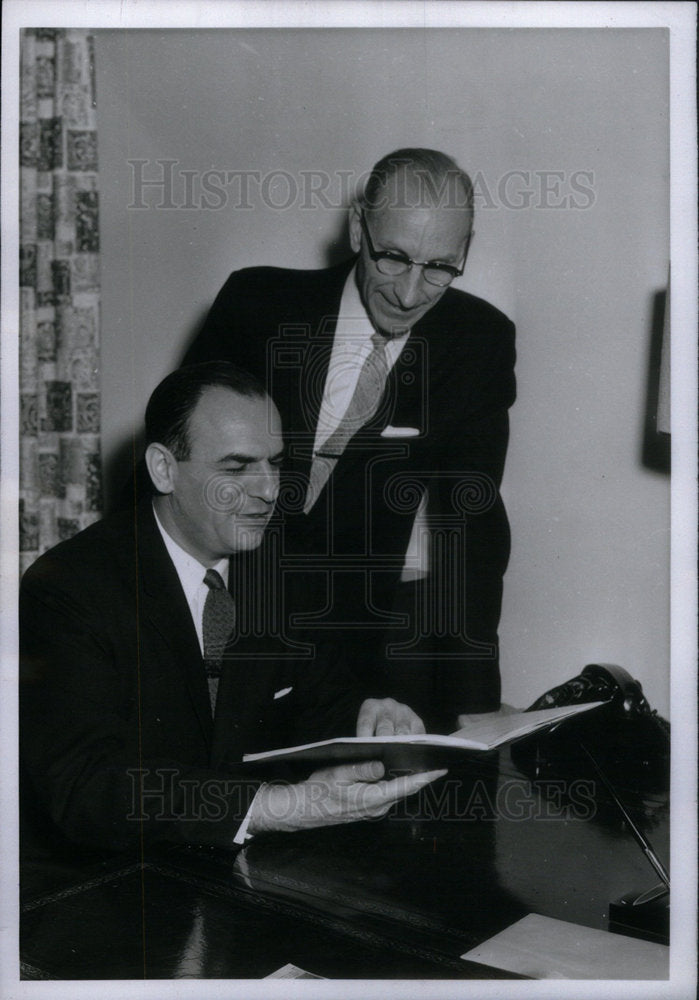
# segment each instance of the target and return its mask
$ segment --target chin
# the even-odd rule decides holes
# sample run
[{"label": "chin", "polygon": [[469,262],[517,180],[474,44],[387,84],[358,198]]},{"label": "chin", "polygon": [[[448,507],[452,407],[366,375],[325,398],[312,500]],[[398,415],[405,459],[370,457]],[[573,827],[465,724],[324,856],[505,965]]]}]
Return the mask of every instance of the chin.
[{"label": "chin", "polygon": [[266,523],[257,527],[238,527],[232,541],[232,551],[245,551],[257,548],[261,544],[266,526]]},{"label": "chin", "polygon": [[413,313],[406,314],[399,310],[379,309],[372,318],[378,328],[392,334],[396,329],[397,335],[412,327],[422,316],[426,310],[418,310]]}]

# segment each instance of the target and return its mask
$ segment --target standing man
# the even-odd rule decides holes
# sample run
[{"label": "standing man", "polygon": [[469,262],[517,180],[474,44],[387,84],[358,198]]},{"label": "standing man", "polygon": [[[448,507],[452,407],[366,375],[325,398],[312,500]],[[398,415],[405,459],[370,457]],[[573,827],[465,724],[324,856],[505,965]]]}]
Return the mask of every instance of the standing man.
[{"label": "standing man", "polygon": [[281,512],[284,519],[280,588],[284,598],[280,630],[293,638],[295,623],[343,641],[359,674],[373,677],[417,707],[431,728],[454,729],[458,714],[496,710],[501,700],[497,636],[504,574],[509,555],[509,527],[499,491],[508,440],[508,409],[515,399],[513,324],[485,301],[448,286],[464,269],[473,226],[473,188],[469,178],[448,155],[428,149],[401,149],[381,159],[373,169],[362,197],[349,208],[349,234],[354,257],[337,267],[318,271],[253,268],[233,273],[223,287],[187,357],[188,362],[211,358],[238,359],[264,381],[280,408],[287,434],[288,460],[282,476]]},{"label": "standing man", "polygon": [[20,599],[22,799],[32,808],[34,835],[40,829],[52,849],[63,839],[100,850],[138,849],[155,841],[176,840],[230,847],[253,834],[273,830],[293,830],[383,815],[398,798],[417,790],[443,771],[383,781],[380,763],[328,768],[295,785],[263,784],[241,766],[243,753],[342,735],[382,735],[425,731],[412,710],[391,700],[362,700],[334,652],[320,649],[312,662],[299,664],[261,652],[238,622],[261,595],[247,592],[231,564],[259,546],[276,503],[282,447],[281,426],[277,409],[255,378],[225,362],[185,367],[167,377],[153,393],[146,412],[146,464],[157,494],[131,510],[108,517],[44,554],[23,576]]}]

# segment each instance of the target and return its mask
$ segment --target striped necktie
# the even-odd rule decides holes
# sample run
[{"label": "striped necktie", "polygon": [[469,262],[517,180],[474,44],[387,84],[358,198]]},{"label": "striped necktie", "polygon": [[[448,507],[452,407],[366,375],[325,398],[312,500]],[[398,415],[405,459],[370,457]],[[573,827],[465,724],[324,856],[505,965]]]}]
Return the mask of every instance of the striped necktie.
[{"label": "striped necktie", "polygon": [[207,676],[212,711],[214,715],[215,710],[221,666],[226,647],[234,631],[236,623],[236,609],[234,600],[228,591],[220,574],[212,569],[208,569],[203,580],[209,589],[204,606],[202,624],[204,651],[204,660]]},{"label": "striped necktie", "polygon": [[378,410],[385,387],[388,374],[388,363],[386,355],[386,346],[388,338],[376,331],[371,338],[373,347],[361,368],[353,395],[347,409],[338,426],[324,443],[319,451],[314,454],[304,512],[309,513],[333,471],[336,464],[352,437],[371,420]]}]

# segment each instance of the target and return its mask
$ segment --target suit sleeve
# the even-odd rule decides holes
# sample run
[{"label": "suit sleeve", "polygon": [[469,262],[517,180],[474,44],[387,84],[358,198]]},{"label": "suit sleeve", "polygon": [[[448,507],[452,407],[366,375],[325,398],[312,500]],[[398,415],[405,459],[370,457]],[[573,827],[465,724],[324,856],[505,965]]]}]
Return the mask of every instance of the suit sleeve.
[{"label": "suit sleeve", "polygon": [[[454,408],[455,432],[452,440],[442,448],[439,465],[442,473],[438,480],[438,511],[454,520],[453,546],[443,546],[435,555],[435,575],[445,588],[445,601],[449,603],[449,583],[454,584],[453,606],[463,613],[460,621],[454,621],[454,638],[443,641],[441,648],[450,657],[443,661],[441,673],[441,692],[445,705],[452,707],[452,715],[498,709],[500,702],[498,630],[502,602],[503,578],[511,552],[509,524],[500,492],[509,435],[508,409],[515,397],[514,360],[514,327],[507,319],[500,332],[499,345],[471,397],[464,401],[464,409]],[[441,572],[440,560],[453,566],[452,573]]]},{"label": "suit sleeve", "polygon": [[265,339],[258,336],[260,320],[255,302],[265,302],[270,293],[261,277],[250,270],[232,273],[220,290],[199,332],[184,356],[182,365],[219,360],[228,361],[247,369],[261,380],[265,378],[265,358],[264,353]]},{"label": "suit sleeve", "polygon": [[114,630],[104,625],[110,619],[110,608],[77,599],[64,588],[37,578],[31,574],[22,584],[20,600],[20,735],[23,772],[28,792],[50,821],[42,832],[57,828],[72,842],[99,850],[140,850],[152,843],[170,840],[230,846],[260,783],[237,772],[215,771],[201,764],[202,755],[185,747],[181,756],[166,745],[154,747],[142,734],[139,724],[139,678],[138,645],[135,635],[124,634],[122,652],[116,657]]},{"label": "suit sleeve", "polygon": [[510,553],[509,523],[500,493],[509,433],[508,409],[515,398],[514,360],[514,326],[503,316],[491,340],[470,364],[479,372],[469,392],[459,391],[458,368],[436,372],[433,395],[451,402],[441,417],[450,430],[431,457],[433,464],[429,480],[429,521],[431,529],[431,565],[429,578],[417,584],[402,584],[399,588],[397,610],[417,609],[417,651],[422,659],[398,659],[388,664],[395,696],[409,703],[435,731],[452,731],[459,713],[493,711],[500,705],[500,684],[498,630],[502,601],[503,579]]}]

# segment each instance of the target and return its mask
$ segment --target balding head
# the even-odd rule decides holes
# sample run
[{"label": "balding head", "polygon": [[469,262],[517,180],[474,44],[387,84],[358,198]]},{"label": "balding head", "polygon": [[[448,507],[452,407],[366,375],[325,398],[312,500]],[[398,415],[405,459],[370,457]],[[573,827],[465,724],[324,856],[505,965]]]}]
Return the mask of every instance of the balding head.
[{"label": "balding head", "polygon": [[463,270],[472,230],[473,189],[469,178],[450,157],[433,150],[405,149],[383,158],[373,169],[362,195],[352,207],[350,213],[350,237],[353,250],[358,253],[357,284],[365,308],[375,328],[392,335],[399,335],[412,327],[442,296],[451,279]]},{"label": "balding head", "polygon": [[403,148],[395,151],[382,158],[373,167],[358,199],[360,206],[369,211],[389,207],[400,208],[441,206],[457,210],[465,209],[473,216],[473,186],[469,175],[461,169],[453,158],[439,151],[425,148]]}]

